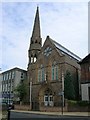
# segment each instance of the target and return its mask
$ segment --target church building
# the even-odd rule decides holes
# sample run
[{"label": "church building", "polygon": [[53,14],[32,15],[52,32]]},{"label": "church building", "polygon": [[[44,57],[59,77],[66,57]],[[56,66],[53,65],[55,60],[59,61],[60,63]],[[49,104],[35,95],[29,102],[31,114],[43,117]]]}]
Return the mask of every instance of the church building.
[{"label": "church building", "polygon": [[61,105],[62,97],[61,95],[64,94],[64,78],[67,71],[69,71],[73,76],[73,81],[77,83],[77,88],[75,88],[76,91],[74,92],[77,92],[77,97],[78,97],[80,90],[79,84],[80,76],[80,66],[78,63],[81,59],[76,55],[70,51],[60,44],[55,41],[49,36],[48,35],[42,47],[42,41],[40,25],[39,11],[39,7],[37,7],[34,23],[32,35],[30,39],[30,46],[28,52],[29,61],[27,71],[28,87],[29,89],[28,98],[31,105],[31,110],[38,110],[45,111],[51,109],[53,112],[57,106],[58,107]]}]

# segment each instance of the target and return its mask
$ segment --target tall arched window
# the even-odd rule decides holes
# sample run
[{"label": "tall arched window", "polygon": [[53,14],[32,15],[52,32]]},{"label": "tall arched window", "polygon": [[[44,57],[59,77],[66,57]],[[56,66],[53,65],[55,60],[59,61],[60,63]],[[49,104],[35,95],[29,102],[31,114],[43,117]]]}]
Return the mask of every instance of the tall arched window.
[{"label": "tall arched window", "polygon": [[41,70],[38,70],[38,82],[42,81],[41,80]]},{"label": "tall arched window", "polygon": [[42,82],[45,81],[45,70],[43,65],[41,65],[39,70],[38,71],[38,82]]},{"label": "tall arched window", "polygon": [[42,78],[41,78],[43,82],[45,79],[45,75],[44,70],[44,66],[42,65],[41,70]]},{"label": "tall arched window", "polygon": [[55,69],[55,79],[58,80],[58,66],[56,64]]},{"label": "tall arched window", "polygon": [[58,80],[58,66],[55,62],[53,65],[52,63],[52,80]]},{"label": "tall arched window", "polygon": [[34,56],[34,62],[36,62],[37,58],[36,53]]},{"label": "tall arched window", "polygon": [[33,55],[31,55],[31,63],[33,63]]},{"label": "tall arched window", "polygon": [[54,75],[55,77],[54,72],[54,65],[52,65],[52,80],[54,80]]}]

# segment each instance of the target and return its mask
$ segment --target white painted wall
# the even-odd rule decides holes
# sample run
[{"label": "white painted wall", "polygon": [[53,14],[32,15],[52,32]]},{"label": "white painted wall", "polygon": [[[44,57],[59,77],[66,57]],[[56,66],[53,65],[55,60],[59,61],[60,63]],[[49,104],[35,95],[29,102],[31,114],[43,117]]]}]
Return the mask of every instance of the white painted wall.
[{"label": "white painted wall", "polygon": [[88,87],[90,86],[90,82],[89,84],[81,84],[81,90],[82,100],[85,101],[89,101],[89,96]]}]

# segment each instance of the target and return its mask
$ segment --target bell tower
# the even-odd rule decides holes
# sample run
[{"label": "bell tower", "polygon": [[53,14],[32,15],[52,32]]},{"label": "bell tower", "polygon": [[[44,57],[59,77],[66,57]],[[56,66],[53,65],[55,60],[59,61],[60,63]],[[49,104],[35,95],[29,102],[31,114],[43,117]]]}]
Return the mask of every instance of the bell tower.
[{"label": "bell tower", "polygon": [[37,7],[35,18],[34,23],[32,34],[31,38],[30,39],[30,46],[28,51],[29,61],[29,65],[35,63],[37,59],[38,55],[39,51],[40,52],[42,45],[42,40],[40,30],[40,25],[39,12],[39,7]]}]

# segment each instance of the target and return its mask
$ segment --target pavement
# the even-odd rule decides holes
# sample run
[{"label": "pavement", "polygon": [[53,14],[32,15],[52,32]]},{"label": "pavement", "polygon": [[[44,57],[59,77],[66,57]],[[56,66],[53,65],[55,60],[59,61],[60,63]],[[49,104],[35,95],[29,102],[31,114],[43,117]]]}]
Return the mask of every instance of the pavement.
[{"label": "pavement", "polygon": [[[48,115],[53,115],[57,116],[58,115],[62,115],[62,113],[60,112],[47,112],[35,111],[31,111],[17,110],[12,110],[10,111],[17,112],[28,113],[35,114]],[[63,112],[63,115],[66,116],[90,116],[90,112]]]}]

